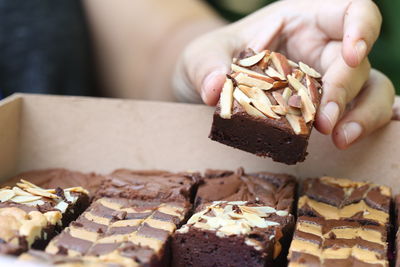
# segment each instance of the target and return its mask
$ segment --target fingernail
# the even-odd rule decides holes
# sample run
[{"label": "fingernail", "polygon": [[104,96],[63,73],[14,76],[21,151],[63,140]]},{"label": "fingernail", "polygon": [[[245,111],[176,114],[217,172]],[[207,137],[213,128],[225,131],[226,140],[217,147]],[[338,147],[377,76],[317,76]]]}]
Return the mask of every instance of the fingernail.
[{"label": "fingernail", "polygon": [[367,46],[365,41],[363,40],[359,40],[355,45],[355,49],[357,54],[358,62],[360,63],[364,58],[366,54],[367,50]]},{"label": "fingernail", "polygon": [[215,71],[213,72],[212,72],[208,75],[206,77],[203,81],[202,87],[201,90],[201,97],[204,102],[207,103],[208,98],[208,94],[207,90],[211,87],[213,82],[216,78],[218,76],[224,73],[220,71]]},{"label": "fingernail", "polygon": [[329,102],[323,107],[322,112],[322,114],[326,117],[330,124],[330,130],[328,131],[332,131],[337,122],[339,115],[339,107],[337,103],[335,102]]},{"label": "fingernail", "polygon": [[343,125],[343,131],[346,143],[348,145],[354,142],[361,134],[363,130],[361,125],[359,123],[355,122],[350,122]]}]

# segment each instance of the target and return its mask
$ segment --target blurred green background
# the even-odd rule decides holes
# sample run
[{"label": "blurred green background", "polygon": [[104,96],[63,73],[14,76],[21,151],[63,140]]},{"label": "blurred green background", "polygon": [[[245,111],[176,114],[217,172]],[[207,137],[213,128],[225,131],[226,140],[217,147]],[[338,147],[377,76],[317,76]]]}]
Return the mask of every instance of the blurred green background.
[{"label": "blurred green background", "polygon": [[[396,88],[398,94],[400,94],[400,79],[398,66],[400,62],[400,0],[384,0],[375,2],[379,7],[383,16],[383,22],[381,34],[372,51],[369,57],[373,67],[383,72],[390,77]],[[274,1],[272,0],[207,0],[210,4],[216,8],[221,15],[230,21],[234,21]]]}]

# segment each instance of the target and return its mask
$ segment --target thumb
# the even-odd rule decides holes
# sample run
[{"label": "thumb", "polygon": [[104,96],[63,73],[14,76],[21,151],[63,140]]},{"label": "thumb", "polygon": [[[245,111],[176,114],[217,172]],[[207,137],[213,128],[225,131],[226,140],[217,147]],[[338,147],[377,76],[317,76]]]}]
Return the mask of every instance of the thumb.
[{"label": "thumb", "polygon": [[[226,75],[229,71],[233,53],[234,52],[233,45],[229,44],[228,38],[224,37],[221,31],[217,31],[205,35],[193,41],[185,50],[178,64],[177,73],[176,72],[177,77],[181,77],[187,81],[189,86],[184,90],[189,90],[196,91],[201,97],[204,103],[208,105],[216,105],[226,77]],[[190,96],[190,91],[185,94]]]}]

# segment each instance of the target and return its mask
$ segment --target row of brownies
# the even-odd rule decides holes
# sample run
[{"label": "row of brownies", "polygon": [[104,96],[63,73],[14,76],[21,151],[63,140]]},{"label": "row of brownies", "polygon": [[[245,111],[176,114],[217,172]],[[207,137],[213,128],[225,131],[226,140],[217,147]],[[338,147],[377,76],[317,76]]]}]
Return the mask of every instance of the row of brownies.
[{"label": "row of brownies", "polygon": [[[28,260],[60,266],[292,266],[388,266],[393,256],[390,236],[394,229],[390,214],[392,197],[390,188],[370,183],[327,177],[303,180],[296,209],[295,197],[297,189],[295,177],[288,175],[263,172],[248,174],[241,168],[234,172],[230,171],[208,170],[204,175],[194,172],[173,173],[160,171],[135,171],[120,169],[107,176],[74,172],[61,169],[31,172],[19,175],[26,179],[0,189],[0,253],[19,256],[19,260]],[[54,189],[43,189],[52,183],[61,186]],[[75,182],[75,187],[63,186]]]}]

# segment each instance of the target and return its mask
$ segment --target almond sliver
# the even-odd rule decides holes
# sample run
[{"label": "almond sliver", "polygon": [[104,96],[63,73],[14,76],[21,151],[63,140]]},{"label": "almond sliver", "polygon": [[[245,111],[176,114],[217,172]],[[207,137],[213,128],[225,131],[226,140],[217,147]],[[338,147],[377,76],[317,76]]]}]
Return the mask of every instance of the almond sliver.
[{"label": "almond sliver", "polygon": [[220,97],[220,105],[221,109],[220,113],[220,117],[226,119],[230,119],[232,114],[233,93],[233,83],[231,79],[227,78],[222,89]]},{"label": "almond sliver", "polygon": [[256,64],[262,60],[266,54],[266,52],[265,50],[255,55],[239,60],[238,59],[238,64],[244,67],[248,67],[252,66]]},{"label": "almond sliver", "polygon": [[260,79],[253,78],[243,73],[241,73],[237,75],[236,80],[239,84],[242,84],[251,87],[257,87],[263,90],[268,90],[272,88],[273,86],[273,84],[267,82]]}]

